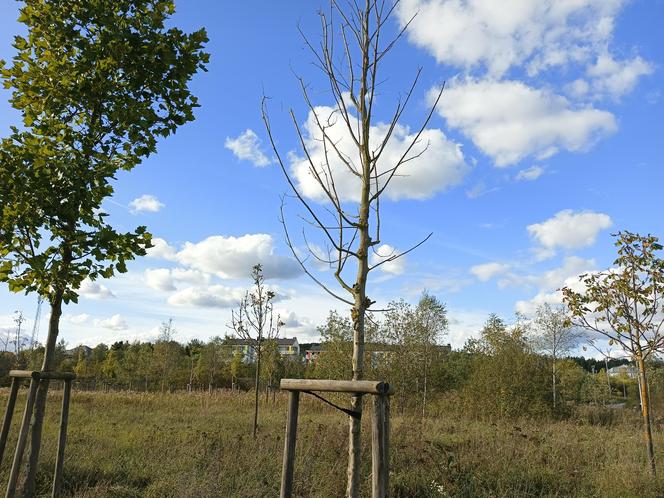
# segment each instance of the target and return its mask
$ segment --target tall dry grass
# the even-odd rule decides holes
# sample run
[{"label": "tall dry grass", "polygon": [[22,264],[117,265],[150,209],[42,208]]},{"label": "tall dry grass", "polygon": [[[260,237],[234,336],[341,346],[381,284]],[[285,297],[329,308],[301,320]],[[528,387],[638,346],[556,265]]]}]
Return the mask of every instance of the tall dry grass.
[{"label": "tall dry grass", "polygon": [[[152,498],[179,497],[278,497],[285,418],[285,396],[277,396],[274,403],[262,404],[259,436],[255,441],[250,435],[252,395],[231,393],[197,394],[94,393],[74,392],[65,469],[65,496],[79,497]],[[453,401],[442,401],[431,407],[432,417],[423,420],[396,409],[392,424],[391,497],[655,497],[664,496],[664,479],[647,476],[637,414],[629,411],[600,415],[599,409],[591,408],[566,421],[522,420],[518,422],[480,420],[454,408]],[[312,398],[303,395],[300,416],[295,481],[297,497],[342,497],[345,486],[346,422],[344,415]],[[40,493],[47,497],[54,464],[60,392],[53,392],[49,404],[39,480]],[[369,417],[365,417],[364,490],[368,495],[370,478]],[[664,473],[664,439],[659,428],[654,435],[659,459]],[[10,458],[6,454],[0,476],[6,482]],[[13,435],[15,439],[19,416],[15,417]],[[0,398],[4,405],[6,389]]]}]

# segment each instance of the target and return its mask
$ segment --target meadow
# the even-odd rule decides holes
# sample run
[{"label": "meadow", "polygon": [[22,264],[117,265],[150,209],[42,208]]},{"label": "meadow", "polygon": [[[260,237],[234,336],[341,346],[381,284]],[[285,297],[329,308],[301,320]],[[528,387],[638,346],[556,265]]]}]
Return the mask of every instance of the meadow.
[{"label": "meadow", "polygon": [[[81,498],[180,497],[278,497],[286,406],[284,394],[261,404],[260,431],[255,441],[250,434],[252,393],[133,393],[73,392],[65,471],[64,496]],[[632,409],[616,410],[586,406],[565,421],[526,420],[511,421],[481,420],[463,415],[452,397],[435,401],[425,419],[393,406],[390,490],[392,497],[655,497],[664,495],[664,478],[651,479],[646,472],[638,416]],[[301,404],[294,494],[301,497],[340,497],[344,495],[347,427],[346,416],[305,395]],[[48,496],[55,455],[60,392],[53,391],[49,403],[39,479],[39,496]],[[369,492],[370,437],[368,412],[364,419],[364,496]],[[664,438],[656,424],[655,445],[660,463],[663,459]],[[5,484],[10,458],[5,454],[0,476]],[[4,404],[8,392],[4,389],[0,401]]]}]

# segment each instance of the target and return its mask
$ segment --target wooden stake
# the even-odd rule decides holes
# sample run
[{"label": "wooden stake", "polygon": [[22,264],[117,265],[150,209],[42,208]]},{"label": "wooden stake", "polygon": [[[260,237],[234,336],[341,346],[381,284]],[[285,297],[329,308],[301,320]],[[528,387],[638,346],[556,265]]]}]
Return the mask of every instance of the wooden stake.
[{"label": "wooden stake", "polygon": [[68,422],[71,387],[71,380],[67,379],[64,383],[62,406],[58,445],[52,493],[52,498],[59,498],[61,490],[65,449]]},{"label": "wooden stake", "polygon": [[381,396],[383,399],[383,420],[384,424],[383,437],[383,478],[385,494],[386,498],[389,496],[389,479],[390,457],[390,452],[389,448],[390,440],[390,396]]},{"label": "wooden stake", "polygon": [[281,485],[280,498],[292,498],[292,492],[295,456],[297,425],[299,402],[299,391],[289,391],[289,401],[286,426],[286,431]]},{"label": "wooden stake", "polygon": [[18,378],[13,378],[12,381],[10,393],[3,421],[2,430],[0,434],[0,465],[3,458],[9,431],[15,407],[17,395],[21,380]]},{"label": "wooden stake", "polygon": [[6,498],[14,498],[18,479],[20,466],[25,448],[33,410],[36,392],[40,382],[38,375],[32,377],[28,396],[18,439],[12,467],[9,480],[6,494]]},{"label": "wooden stake", "polygon": [[386,480],[384,476],[385,472],[385,452],[384,448],[385,440],[385,411],[384,396],[380,395],[374,395],[373,400],[372,429],[372,498],[385,498],[387,491],[385,487]]}]

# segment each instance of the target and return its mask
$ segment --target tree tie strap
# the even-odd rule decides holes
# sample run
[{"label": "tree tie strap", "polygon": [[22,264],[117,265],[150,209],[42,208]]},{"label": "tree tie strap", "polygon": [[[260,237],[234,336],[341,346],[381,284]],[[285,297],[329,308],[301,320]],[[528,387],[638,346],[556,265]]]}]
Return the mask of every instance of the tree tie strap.
[{"label": "tree tie strap", "polygon": [[310,391],[301,391],[311,395],[321,400],[327,404],[339,410],[356,419],[361,420],[361,412],[348,409],[339,406],[319,395],[314,392]]}]

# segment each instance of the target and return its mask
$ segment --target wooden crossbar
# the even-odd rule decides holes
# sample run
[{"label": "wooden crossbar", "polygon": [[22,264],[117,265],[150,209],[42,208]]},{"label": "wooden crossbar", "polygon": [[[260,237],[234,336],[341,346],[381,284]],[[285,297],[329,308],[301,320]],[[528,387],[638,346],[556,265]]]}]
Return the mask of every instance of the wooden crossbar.
[{"label": "wooden crossbar", "polygon": [[358,394],[391,395],[394,389],[386,382],[378,381],[349,381],[318,379],[282,379],[280,385],[281,390],[296,391],[310,391],[333,392],[338,392]]},{"label": "wooden crossbar", "polygon": [[16,378],[31,378],[39,380],[68,380],[70,381],[76,379],[76,374],[69,372],[40,371],[20,370],[10,370],[9,377]]}]

